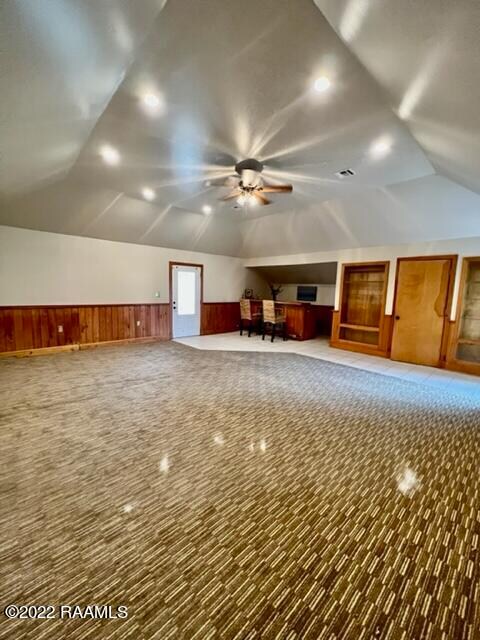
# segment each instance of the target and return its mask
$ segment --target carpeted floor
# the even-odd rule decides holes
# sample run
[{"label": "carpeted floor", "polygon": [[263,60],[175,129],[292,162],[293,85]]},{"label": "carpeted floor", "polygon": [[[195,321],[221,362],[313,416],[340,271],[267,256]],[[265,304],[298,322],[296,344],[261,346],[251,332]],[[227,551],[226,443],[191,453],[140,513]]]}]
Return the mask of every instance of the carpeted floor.
[{"label": "carpeted floor", "polygon": [[480,563],[479,554],[480,402],[465,396],[448,395],[425,386],[291,354],[204,352],[173,343],[156,343],[0,362],[0,420],[2,508],[1,604],[128,606],[128,619],[1,620],[0,637],[11,640],[236,639],[431,639],[472,640],[480,638]]}]

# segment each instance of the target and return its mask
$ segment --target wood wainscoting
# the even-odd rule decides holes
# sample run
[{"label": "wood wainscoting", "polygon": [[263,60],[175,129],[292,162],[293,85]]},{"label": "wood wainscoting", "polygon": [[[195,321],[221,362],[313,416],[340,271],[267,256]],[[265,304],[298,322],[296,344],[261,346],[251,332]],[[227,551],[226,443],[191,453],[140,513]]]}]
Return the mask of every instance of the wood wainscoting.
[{"label": "wood wainscoting", "polygon": [[340,311],[333,311],[332,331],[330,343],[332,347],[339,348],[356,352],[388,358],[390,355],[390,349],[393,327],[393,316],[388,314],[382,314],[378,331],[378,345],[371,345],[353,341],[349,341],[344,339],[339,340],[340,330]]},{"label": "wood wainscoting", "polygon": [[[171,315],[169,303],[113,305],[80,305],[10,306],[0,307],[0,354],[17,356],[35,355],[58,351],[71,351],[101,345],[135,341],[166,340],[171,339]],[[236,331],[239,326],[239,302],[219,302],[217,303],[202,303],[201,312],[201,335]]]},{"label": "wood wainscoting", "polygon": [[[321,305],[305,305],[301,303],[286,304],[287,320],[289,327],[289,333],[301,340],[313,338],[317,335],[331,336],[333,306]],[[239,302],[220,302],[216,303],[202,303],[201,335],[231,332],[239,330],[240,315]],[[303,316],[305,308],[308,309],[310,322],[306,323]],[[260,301],[253,301],[260,312],[261,308]]]},{"label": "wood wainscoting", "polygon": [[332,306],[324,305],[312,305],[316,320],[316,336],[326,336],[330,337],[332,333],[333,316],[334,308],[332,304]]},{"label": "wood wainscoting", "polygon": [[217,302],[205,303],[202,304],[201,321],[201,335],[208,335],[218,333],[223,333],[236,331],[239,327],[240,319],[240,309],[239,302]]},{"label": "wood wainscoting", "polygon": [[61,350],[71,350],[104,343],[154,339],[170,339],[170,316],[168,304],[135,304],[131,305],[26,306],[18,307],[0,307],[0,352],[12,355],[29,355],[31,351],[42,350],[42,352]]}]

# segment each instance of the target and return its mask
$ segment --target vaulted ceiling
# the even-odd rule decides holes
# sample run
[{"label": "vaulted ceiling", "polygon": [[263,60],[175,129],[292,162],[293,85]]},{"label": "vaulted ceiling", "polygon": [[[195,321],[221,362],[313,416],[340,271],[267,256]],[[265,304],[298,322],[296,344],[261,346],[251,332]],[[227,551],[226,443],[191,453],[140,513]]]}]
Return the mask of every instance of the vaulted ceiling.
[{"label": "vaulted ceiling", "polygon": [[390,105],[401,120],[406,123],[417,142],[422,147],[436,171],[480,193],[480,63],[480,3],[476,0],[404,0],[313,0],[342,39],[371,75],[385,90]]},{"label": "vaulted ceiling", "polygon": [[[1,39],[3,44],[0,85],[0,224],[124,241],[232,255],[257,256],[480,235],[480,131],[478,67],[480,56],[480,9],[475,0],[423,0],[419,2],[386,0],[159,0],[72,3],[65,0],[6,0],[0,6]],[[264,162],[264,176],[271,183],[292,183],[293,194],[272,194],[270,206],[243,207],[221,200],[230,190],[220,184],[233,173],[235,162],[252,156]],[[105,164],[102,152],[107,145],[120,154],[116,165]],[[329,78],[330,86],[320,93],[313,87],[317,78]],[[339,179],[337,171],[352,168],[356,175]],[[145,105],[146,96],[155,97],[156,105]],[[147,201],[145,187],[153,191],[154,200]]]}]

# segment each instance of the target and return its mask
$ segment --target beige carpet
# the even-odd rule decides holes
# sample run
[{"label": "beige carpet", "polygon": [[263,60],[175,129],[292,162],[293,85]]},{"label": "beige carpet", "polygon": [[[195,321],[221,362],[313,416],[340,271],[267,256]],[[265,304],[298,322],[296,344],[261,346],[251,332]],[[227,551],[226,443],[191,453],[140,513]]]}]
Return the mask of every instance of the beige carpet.
[{"label": "beige carpet", "polygon": [[8,604],[59,605],[127,605],[128,619],[1,620],[0,637],[11,640],[198,639],[425,639],[475,640],[480,637],[479,537],[480,403],[467,396],[449,395],[428,387],[291,354],[211,352],[198,351],[173,343],[156,343],[0,362],[0,424],[2,508],[1,608]]}]

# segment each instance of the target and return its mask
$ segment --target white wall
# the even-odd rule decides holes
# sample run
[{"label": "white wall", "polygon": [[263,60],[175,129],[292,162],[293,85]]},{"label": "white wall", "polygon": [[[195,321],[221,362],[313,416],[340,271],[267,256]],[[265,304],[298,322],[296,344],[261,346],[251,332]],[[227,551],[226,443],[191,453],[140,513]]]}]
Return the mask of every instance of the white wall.
[{"label": "white wall", "polygon": [[[242,260],[238,258],[57,234],[0,226],[0,305],[59,304],[107,304],[169,302],[168,261],[174,260],[204,264],[204,302],[237,301],[246,287],[251,288],[262,297],[269,297],[265,281],[256,273],[244,267],[302,264],[338,261],[337,286],[335,296],[335,309],[339,307],[341,264],[347,262],[358,262],[378,260],[390,260],[390,267],[386,307],[386,313],[392,312],[396,267],[396,259],[400,257],[443,254],[458,254],[459,258],[451,319],[455,316],[462,257],[480,255],[480,237],[432,242],[327,251]],[[160,294],[159,298],[154,297],[157,290]]]},{"label": "white wall", "polygon": [[[257,274],[245,268],[242,259],[231,257],[117,242],[0,226],[0,305],[111,304],[169,302],[169,261],[174,260],[204,264],[204,302],[222,302],[238,300],[246,287],[262,292],[266,283]],[[159,292],[160,296],[155,298],[155,292]]]},{"label": "white wall", "polygon": [[[397,258],[402,257],[430,255],[456,254],[460,257],[457,269],[451,318],[455,318],[461,269],[462,258],[469,256],[480,256],[480,237],[474,237],[423,243],[394,245],[318,252],[293,255],[275,256],[267,258],[252,258],[245,261],[246,266],[263,266],[286,265],[316,263],[338,261],[337,281],[335,299],[335,309],[339,308],[342,263],[352,262],[379,261],[390,260],[390,265],[386,305],[386,314],[392,314]],[[480,227],[480,212],[479,214],[479,229]]]},{"label": "white wall", "polygon": [[[307,286],[317,286],[317,296],[316,301],[310,304],[333,306],[335,302],[335,295],[336,285],[317,284],[315,285],[308,284]],[[302,286],[302,282],[298,284],[284,284],[280,285],[283,289],[278,298],[279,301],[297,301],[297,287]]]}]

